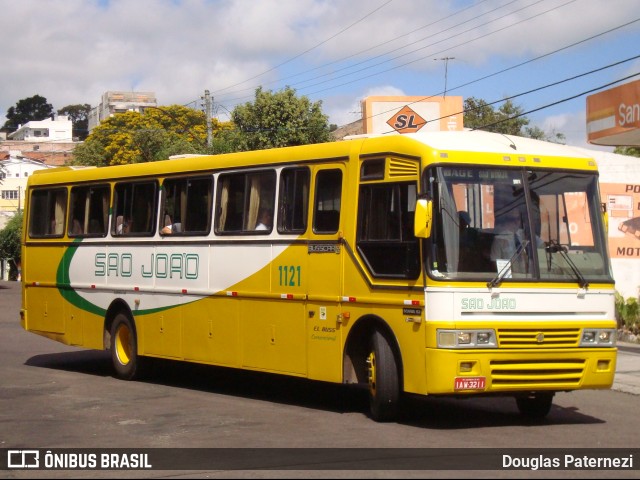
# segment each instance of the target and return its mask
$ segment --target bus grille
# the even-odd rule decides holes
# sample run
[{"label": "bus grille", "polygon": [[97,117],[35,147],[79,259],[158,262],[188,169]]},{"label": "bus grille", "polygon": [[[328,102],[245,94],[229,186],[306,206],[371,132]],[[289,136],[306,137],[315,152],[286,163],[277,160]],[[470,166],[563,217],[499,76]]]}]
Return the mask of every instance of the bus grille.
[{"label": "bus grille", "polygon": [[562,386],[567,387],[578,386],[583,375],[587,360],[578,359],[572,360],[553,360],[495,360],[490,363],[491,370],[492,386],[500,388],[526,387],[531,388],[547,386]]},{"label": "bus grille", "polygon": [[580,332],[580,328],[572,328],[560,329],[549,328],[547,329],[498,329],[497,333],[498,339],[498,346],[501,348],[548,348],[571,347],[577,347],[579,342]]}]

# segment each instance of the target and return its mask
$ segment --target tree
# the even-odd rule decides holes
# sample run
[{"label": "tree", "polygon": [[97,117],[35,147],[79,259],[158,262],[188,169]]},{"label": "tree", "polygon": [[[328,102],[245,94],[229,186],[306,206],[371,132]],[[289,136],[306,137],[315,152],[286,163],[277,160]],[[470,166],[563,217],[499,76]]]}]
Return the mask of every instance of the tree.
[{"label": "tree", "polygon": [[232,111],[231,119],[237,130],[232,136],[239,150],[251,150],[326,142],[331,140],[327,116],[322,113],[321,106],[322,101],[312,102],[305,96],[297,97],[294,89],[287,87],[283,90],[278,92],[264,91],[260,86],[255,93],[255,99],[253,103],[248,102],[238,106]]},{"label": "tree", "polygon": [[88,117],[92,107],[88,104],[77,104],[75,105],[68,105],[56,112],[60,115],[67,115],[72,122],[72,136],[81,140],[87,139],[88,133]]},{"label": "tree", "polygon": [[631,156],[640,157],[640,147],[628,146],[624,146],[622,147],[617,147],[614,149],[614,153],[618,154]]},{"label": "tree", "polygon": [[477,99],[473,97],[468,97],[464,103],[464,124],[466,128],[478,129],[493,132],[526,137],[559,143],[563,143],[565,136],[561,133],[554,131],[550,133],[545,132],[538,127],[528,127],[530,120],[523,113],[522,107],[516,105],[510,100],[504,101],[500,108],[495,110],[492,105],[481,99]]},{"label": "tree", "polygon": [[0,259],[9,259],[10,269],[10,278],[15,279],[17,278],[18,268],[21,264],[21,250],[22,224],[23,216],[22,212],[18,212],[9,220],[4,229],[0,230]]},{"label": "tree", "polygon": [[36,94],[32,97],[19,100],[16,105],[9,108],[6,115],[7,120],[0,131],[13,132],[23,125],[30,121],[38,121],[50,118],[53,114],[53,106],[47,102],[46,98]]},{"label": "tree", "polygon": [[[147,162],[165,159],[174,154],[183,153],[208,153],[206,142],[206,118],[204,113],[182,106],[174,105],[169,107],[148,108],[143,114],[131,111],[112,116],[96,127],[85,141],[74,150],[75,164],[101,166]],[[213,124],[214,131],[223,130],[223,126],[214,119]]]}]

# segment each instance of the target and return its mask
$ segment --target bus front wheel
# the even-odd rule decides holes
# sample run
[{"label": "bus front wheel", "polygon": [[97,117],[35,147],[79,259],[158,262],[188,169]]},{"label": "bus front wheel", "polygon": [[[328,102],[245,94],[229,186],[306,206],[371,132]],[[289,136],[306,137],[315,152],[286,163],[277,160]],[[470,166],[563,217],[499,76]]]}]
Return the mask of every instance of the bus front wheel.
[{"label": "bus front wheel", "polygon": [[521,414],[528,419],[536,420],[540,420],[547,416],[551,409],[554,393],[542,392],[535,393],[525,396],[517,396],[516,399],[517,406]]},{"label": "bus front wheel", "polygon": [[126,380],[131,380],[137,377],[139,373],[139,359],[137,353],[137,342],[136,335],[132,320],[125,313],[119,313],[115,317],[111,327],[111,341],[110,345],[112,361],[114,368],[117,377]]},{"label": "bus front wheel", "polygon": [[398,413],[398,407],[400,396],[398,368],[395,356],[388,340],[380,331],[376,330],[372,336],[367,361],[370,407],[371,416],[375,420],[381,422],[394,420]]}]

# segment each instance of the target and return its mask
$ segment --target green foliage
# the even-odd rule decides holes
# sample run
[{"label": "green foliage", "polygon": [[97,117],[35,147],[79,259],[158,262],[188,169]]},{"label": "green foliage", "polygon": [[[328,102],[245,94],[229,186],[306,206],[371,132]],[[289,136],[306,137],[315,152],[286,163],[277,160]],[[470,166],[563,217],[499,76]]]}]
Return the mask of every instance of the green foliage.
[{"label": "green foliage", "polygon": [[10,279],[17,279],[17,268],[21,261],[21,249],[22,227],[23,216],[22,212],[17,212],[8,222],[4,229],[0,230],[0,259],[10,259]]},{"label": "green foliage", "polygon": [[627,147],[617,147],[614,149],[614,153],[618,154],[631,156],[640,157],[640,147],[633,147],[629,146]]},{"label": "green foliage", "polygon": [[12,132],[18,129],[20,125],[23,125],[30,121],[40,121],[52,116],[53,112],[53,106],[47,102],[46,98],[36,94],[32,97],[19,100],[16,105],[9,108],[6,114],[7,119],[1,130],[3,131]]},{"label": "green foliage", "polygon": [[625,327],[633,333],[638,334],[640,330],[640,304],[636,298],[630,297],[625,300],[617,291],[615,295],[615,300],[616,320],[617,318],[619,328]]},{"label": "green foliage", "polygon": [[524,115],[522,107],[515,105],[510,99],[503,102],[499,109],[496,110],[492,105],[481,99],[477,99],[473,97],[468,97],[464,103],[464,127],[469,128],[511,135],[521,136],[558,143],[563,143],[566,137],[561,133],[555,132],[547,133],[538,127],[529,127],[530,120]]},{"label": "green foliage", "polygon": [[72,136],[80,140],[84,140],[88,135],[88,117],[92,107],[88,104],[77,104],[75,105],[69,105],[57,111],[58,115],[67,115],[72,122]]},{"label": "green foliage", "polygon": [[321,110],[321,102],[310,102],[307,97],[296,97],[295,90],[288,88],[276,93],[266,92],[259,88],[254,102],[238,106],[231,114],[232,122],[222,123],[212,118],[212,145],[207,146],[206,118],[202,112],[178,105],[159,108],[148,108],[145,113],[127,112],[110,117],[95,128],[83,143],[77,146],[74,152],[74,164],[93,166],[119,165],[160,160],[176,154],[215,154],[331,141],[328,118]]},{"label": "green foliage", "polygon": [[[186,153],[209,153],[206,143],[206,118],[204,113],[182,106],[175,105],[161,108],[148,108],[143,115],[132,111],[112,116],[95,128],[83,144],[76,146],[74,164],[81,165],[103,166],[147,162],[166,159],[171,155]],[[213,124],[214,134],[225,128],[214,119]]]},{"label": "green foliage", "polygon": [[231,116],[233,124],[237,127],[237,132],[227,134],[227,138],[232,146],[239,150],[252,150],[326,142],[331,140],[327,116],[322,113],[321,102],[312,102],[305,96],[297,97],[294,89],[287,87],[280,92],[263,91],[261,87],[256,90],[254,102],[237,106],[233,111]]}]

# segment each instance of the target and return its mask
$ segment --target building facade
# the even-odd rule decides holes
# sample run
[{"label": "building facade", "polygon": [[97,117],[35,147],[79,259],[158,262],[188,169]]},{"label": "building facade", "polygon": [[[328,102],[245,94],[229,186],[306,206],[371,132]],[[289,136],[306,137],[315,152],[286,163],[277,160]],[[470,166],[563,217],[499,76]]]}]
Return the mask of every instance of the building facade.
[{"label": "building facade", "polygon": [[46,142],[50,143],[73,142],[72,133],[72,123],[67,116],[58,116],[56,120],[48,119],[37,121],[32,121],[20,126],[16,131],[11,133],[7,136],[7,140],[21,141],[26,142]]},{"label": "building facade", "polygon": [[88,128],[90,132],[103,121],[116,114],[131,111],[135,111],[142,114],[146,108],[157,107],[157,101],[154,92],[134,92],[112,91],[108,91],[103,94],[99,105],[91,109],[88,119]]},{"label": "building facade", "polygon": [[9,158],[0,161],[0,229],[4,228],[8,220],[17,212],[21,210],[24,204],[25,193],[28,177],[38,170],[52,168],[41,161],[35,160],[20,156],[17,152],[11,152]]}]

